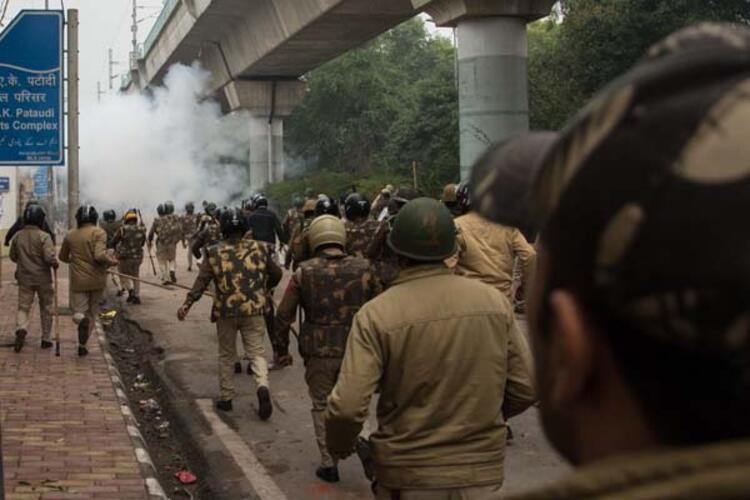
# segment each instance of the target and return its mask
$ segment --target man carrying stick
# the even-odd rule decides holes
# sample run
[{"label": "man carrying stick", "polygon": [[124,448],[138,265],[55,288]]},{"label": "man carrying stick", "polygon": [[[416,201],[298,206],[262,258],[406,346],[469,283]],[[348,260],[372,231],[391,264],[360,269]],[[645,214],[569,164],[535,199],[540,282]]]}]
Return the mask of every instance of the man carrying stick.
[{"label": "man carrying stick", "polygon": [[51,339],[53,292],[51,269],[57,269],[59,265],[55,255],[55,249],[50,235],[44,231],[46,215],[40,205],[32,204],[25,209],[23,216],[23,227],[13,238],[10,249],[10,259],[17,264],[16,277],[18,284],[18,310],[14,351],[18,353],[24,346],[29,320],[29,314],[35,295],[38,295],[42,330],[41,349],[47,349],[52,347]]}]

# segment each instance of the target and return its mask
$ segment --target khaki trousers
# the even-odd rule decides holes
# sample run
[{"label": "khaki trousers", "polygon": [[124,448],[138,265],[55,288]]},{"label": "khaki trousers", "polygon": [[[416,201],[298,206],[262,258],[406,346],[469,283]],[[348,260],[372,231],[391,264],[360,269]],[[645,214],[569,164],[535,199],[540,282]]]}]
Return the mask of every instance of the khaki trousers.
[{"label": "khaki trousers", "polygon": [[85,317],[89,317],[89,333],[95,329],[100,307],[99,304],[103,297],[104,289],[84,292],[72,292],[70,299],[71,306],[73,310],[73,321],[77,326]]},{"label": "khaki trousers", "polygon": [[233,382],[234,370],[234,364],[237,359],[236,339],[239,332],[246,356],[250,361],[255,381],[258,387],[268,387],[268,368],[265,356],[265,343],[266,330],[263,315],[232,318],[219,318],[216,323],[218,339],[220,396],[220,400],[231,400],[234,396],[234,386]]},{"label": "khaki trousers", "polygon": [[30,286],[18,285],[18,307],[16,329],[28,330],[29,320],[29,313],[33,304],[34,296],[38,296],[40,313],[42,335],[42,339],[48,341],[51,339],[51,333],[53,309],[53,301],[54,295],[53,284],[44,284],[46,285]]},{"label": "khaki trousers", "polygon": [[326,447],[325,420],[324,414],[327,403],[327,399],[336,383],[341,368],[342,358],[307,358],[306,363],[305,380],[308,386],[310,397],[312,401],[311,413],[317,442],[321,457],[321,466],[326,467],[336,466],[336,461],[331,457]]},{"label": "khaki trousers", "polygon": [[379,485],[377,487],[375,496],[377,500],[490,500],[500,498],[500,492],[503,484],[495,484],[497,485],[446,489],[399,490],[390,490]]}]

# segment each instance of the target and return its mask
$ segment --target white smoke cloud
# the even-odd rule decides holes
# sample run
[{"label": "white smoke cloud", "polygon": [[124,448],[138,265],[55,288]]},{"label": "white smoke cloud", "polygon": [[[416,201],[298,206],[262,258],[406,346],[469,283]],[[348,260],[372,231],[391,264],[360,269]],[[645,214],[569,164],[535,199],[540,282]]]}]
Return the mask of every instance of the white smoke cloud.
[{"label": "white smoke cloud", "polygon": [[249,142],[248,119],[241,113],[222,115],[218,102],[203,99],[208,79],[208,73],[196,66],[174,65],[164,79],[164,86],[155,89],[151,95],[111,95],[99,105],[83,111],[81,117],[81,201],[94,204],[100,211],[109,208],[123,209],[137,207],[148,213],[155,211],[156,205],[172,199],[179,211],[186,201],[193,201],[199,211],[201,200],[215,201],[219,205],[235,202],[250,191],[248,169],[246,162]]}]

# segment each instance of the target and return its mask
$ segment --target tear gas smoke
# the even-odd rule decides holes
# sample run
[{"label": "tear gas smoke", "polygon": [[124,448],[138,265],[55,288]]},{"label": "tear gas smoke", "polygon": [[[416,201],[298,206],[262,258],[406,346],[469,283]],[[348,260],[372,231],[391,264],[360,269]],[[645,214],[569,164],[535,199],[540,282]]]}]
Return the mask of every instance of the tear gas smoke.
[{"label": "tear gas smoke", "polygon": [[213,201],[220,205],[235,202],[249,191],[248,160],[248,118],[241,113],[222,115],[218,102],[205,98],[209,74],[196,66],[173,65],[164,79],[164,85],[153,90],[152,95],[112,95],[97,106],[83,111],[81,118],[81,201],[94,204],[100,211],[107,208],[124,209],[137,207],[148,213],[154,212],[157,204],[173,199],[178,211],[188,201],[194,201],[198,211],[202,200]]}]

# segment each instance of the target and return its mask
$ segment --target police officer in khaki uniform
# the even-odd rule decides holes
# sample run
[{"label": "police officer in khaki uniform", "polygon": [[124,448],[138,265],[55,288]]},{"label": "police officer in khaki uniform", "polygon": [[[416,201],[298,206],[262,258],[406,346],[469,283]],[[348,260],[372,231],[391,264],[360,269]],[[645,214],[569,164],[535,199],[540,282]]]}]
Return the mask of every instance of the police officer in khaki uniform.
[{"label": "police officer in khaki uniform", "polygon": [[347,196],[344,203],[344,210],[346,218],[345,225],[347,238],[346,251],[351,255],[359,257],[363,257],[379,225],[377,221],[369,218],[370,212],[370,204],[368,200],[359,193],[354,192]]},{"label": "police officer in khaki uniform", "polygon": [[[112,241],[122,225],[122,221],[117,220],[117,216],[115,211],[111,209],[103,211],[102,216],[102,220],[99,221],[99,226],[104,230],[107,235],[107,248],[110,255],[115,255],[113,244],[112,246]],[[124,292],[124,288],[119,277],[112,275],[110,277],[117,291],[117,296],[121,296]]]},{"label": "police officer in khaki uniform", "polygon": [[[750,209],[750,98],[750,30],[744,26],[704,24],[682,30],[651,48],[633,70],[605,89],[567,127],[540,162],[529,161],[523,181],[500,157],[491,168],[478,168],[475,198],[483,215],[503,224],[535,223],[540,229],[538,266],[528,303],[530,331],[535,354],[542,420],[546,434],[559,452],[577,467],[569,477],[516,499],[640,499],[681,500],[748,499],[750,495],[750,235],[744,226]],[[533,158],[533,136],[517,140],[516,148]]]},{"label": "police officer in khaki uniform", "polygon": [[514,265],[520,266],[520,282],[525,283],[532,273],[537,253],[518,228],[497,224],[487,220],[472,209],[468,183],[462,182],[457,188],[457,209],[464,214],[456,218],[458,253],[447,262],[458,274],[468,277],[478,279],[499,290],[511,300],[514,283]]},{"label": "police officer in khaki uniform", "polygon": [[[145,226],[138,219],[137,210],[128,210],[124,217],[124,223],[112,241],[112,245],[115,249],[119,264],[118,269],[121,274],[138,278],[144,255],[143,248],[147,239]],[[128,294],[127,302],[136,305],[141,304],[140,295],[140,281],[122,277],[121,281]]]},{"label": "police officer in khaki uniform", "polygon": [[29,314],[35,295],[38,296],[42,330],[41,347],[45,349],[52,347],[51,337],[53,297],[54,292],[51,269],[57,269],[59,265],[55,256],[55,248],[51,236],[42,229],[45,225],[46,216],[41,206],[37,204],[27,205],[22,217],[23,225],[11,241],[9,258],[17,264],[15,276],[18,284],[18,308],[14,351],[20,352],[25,342],[28,330]]},{"label": "police officer in khaki uniform", "polygon": [[324,215],[315,219],[309,227],[309,243],[315,257],[302,263],[293,275],[277,313],[276,330],[273,341],[277,365],[292,364],[288,349],[290,326],[293,322],[299,305],[305,310],[305,318],[298,341],[300,353],[305,363],[305,377],[313,405],[312,415],[315,432],[322,459],[315,475],[327,482],[337,482],[339,478],[336,462],[326,450],[324,412],[327,398],[337,379],[353,317],[362,305],[378,293],[378,286],[370,269],[370,262],[363,258],[347,256],[344,250],[346,243],[346,232],[343,221],[330,215]]},{"label": "police officer in khaki uniform", "polygon": [[105,231],[96,226],[98,219],[98,214],[94,206],[86,205],[78,208],[76,214],[77,228],[68,232],[62,243],[59,255],[61,261],[69,264],[71,287],[71,295],[70,300],[73,311],[73,321],[77,324],[79,345],[78,350],[79,357],[88,354],[86,344],[98,316],[100,303],[106,286],[107,268],[118,264],[117,260],[107,252]]},{"label": "police officer in khaki uniform", "polygon": [[220,397],[216,404],[217,409],[231,412],[234,393],[233,376],[233,365],[237,358],[236,339],[239,331],[246,354],[251,360],[253,374],[257,385],[258,413],[262,421],[270,418],[272,411],[268,380],[268,369],[264,353],[264,341],[266,333],[264,314],[271,298],[266,291],[279,283],[282,272],[272,257],[271,249],[268,244],[245,238],[247,222],[240,208],[222,210],[220,223],[224,240],[206,249],[206,257],[200,266],[200,271],[183,305],[178,312],[178,319],[182,321],[187,315],[193,303],[197,302],[212,282],[215,289],[214,303],[210,319],[216,323],[219,348],[219,363]]},{"label": "police officer in khaki uniform", "polygon": [[502,485],[506,433],[505,420],[529,407],[535,401],[531,375],[531,360],[525,338],[518,333],[509,301],[503,294],[483,283],[453,274],[442,261],[456,251],[455,228],[451,214],[439,201],[421,197],[406,204],[395,218],[387,243],[398,256],[401,271],[389,289],[363,306],[354,318],[339,378],[327,402],[326,435],[329,452],[336,458],[351,454],[374,393],[379,390],[378,428],[372,436],[377,498],[481,499],[496,497]]},{"label": "police officer in khaki uniform", "polygon": [[294,271],[299,264],[308,258],[306,230],[316,215],[316,210],[317,200],[305,200],[302,211],[303,217],[301,224],[297,225],[291,234],[288,254],[285,260],[285,268],[288,269],[291,267]]}]

